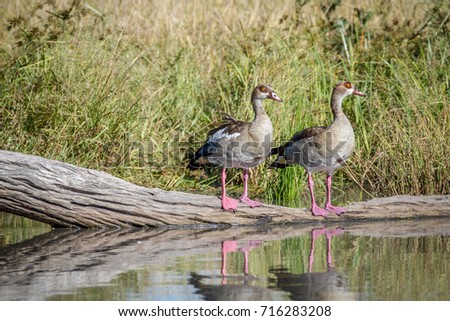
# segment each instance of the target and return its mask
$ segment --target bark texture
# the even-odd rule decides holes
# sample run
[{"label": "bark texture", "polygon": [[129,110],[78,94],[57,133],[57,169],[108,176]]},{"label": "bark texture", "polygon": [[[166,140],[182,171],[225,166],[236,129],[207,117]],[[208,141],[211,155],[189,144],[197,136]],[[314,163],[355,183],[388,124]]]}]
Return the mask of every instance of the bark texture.
[{"label": "bark texture", "polygon": [[[300,208],[291,208],[269,205],[253,209],[241,203],[236,213],[223,212],[220,208],[220,201],[217,197],[147,188],[135,185],[105,173],[35,156],[0,150],[0,211],[11,213],[49,224],[54,227],[203,227],[207,228],[246,225],[305,223],[324,220],[322,217],[313,217],[308,209]],[[330,214],[326,221],[377,220],[415,218],[450,217],[450,195],[438,196],[397,196],[353,203],[348,206],[349,211],[340,217]]]}]

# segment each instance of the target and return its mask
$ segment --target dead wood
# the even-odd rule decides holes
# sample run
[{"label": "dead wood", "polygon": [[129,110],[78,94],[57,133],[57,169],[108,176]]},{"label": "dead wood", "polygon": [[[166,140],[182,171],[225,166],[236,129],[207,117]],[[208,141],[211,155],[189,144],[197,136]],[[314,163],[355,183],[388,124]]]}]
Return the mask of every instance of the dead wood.
[{"label": "dead wood", "polygon": [[[0,211],[15,214],[46,223],[54,227],[221,227],[247,225],[305,223],[324,220],[322,217],[313,217],[308,209],[266,205],[253,209],[241,204],[236,213],[223,212],[220,208],[220,200],[216,197],[143,187],[132,184],[101,171],[83,168],[61,162],[30,155],[0,150]],[[437,196],[398,196],[375,199],[365,202],[352,203],[348,207],[349,211],[340,217],[330,214],[327,221],[376,220],[418,218],[450,217],[450,195],[439,195]]]}]

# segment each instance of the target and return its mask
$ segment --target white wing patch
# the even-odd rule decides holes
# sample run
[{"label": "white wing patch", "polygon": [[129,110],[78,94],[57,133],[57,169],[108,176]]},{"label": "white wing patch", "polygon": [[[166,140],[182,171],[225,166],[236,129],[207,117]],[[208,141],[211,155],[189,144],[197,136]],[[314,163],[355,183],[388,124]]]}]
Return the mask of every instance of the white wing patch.
[{"label": "white wing patch", "polygon": [[214,133],[208,140],[208,142],[216,142],[220,140],[229,140],[237,137],[240,136],[240,133],[236,132],[237,133],[228,134],[224,133],[224,132],[226,128],[224,128]]}]

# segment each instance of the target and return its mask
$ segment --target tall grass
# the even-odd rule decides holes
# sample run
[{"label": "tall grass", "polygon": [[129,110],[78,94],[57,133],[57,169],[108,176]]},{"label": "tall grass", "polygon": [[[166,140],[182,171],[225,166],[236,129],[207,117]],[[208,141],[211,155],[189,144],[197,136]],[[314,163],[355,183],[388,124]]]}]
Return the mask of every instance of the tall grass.
[{"label": "tall grass", "polygon": [[[0,60],[2,121],[0,136],[0,148],[33,154],[106,171],[135,183],[153,187],[213,193],[217,185],[218,171],[191,173],[185,170],[187,160],[206,137],[209,126],[227,112],[240,119],[251,120],[250,92],[257,83],[270,83],[285,102],[281,106],[267,101],[266,108],[274,124],[277,143],[288,140],[294,132],[306,127],[331,122],[329,103],[331,88],[338,80],[349,79],[368,95],[365,99],[348,98],[343,107],[355,128],[358,149],[345,167],[336,173],[335,188],[345,192],[348,185],[355,185],[373,195],[414,194],[449,194],[448,127],[450,84],[448,72],[450,46],[448,1],[400,1],[387,6],[383,1],[361,1],[356,8],[350,1],[219,1],[152,1],[112,1],[63,1],[57,5],[50,1],[37,4],[26,2],[4,4],[1,56]],[[252,171],[252,193],[271,202],[297,205],[306,186],[305,173],[301,168],[274,171],[261,166]],[[234,171],[229,186],[239,188],[241,181],[239,171]],[[318,190],[323,183],[317,179]]]}]

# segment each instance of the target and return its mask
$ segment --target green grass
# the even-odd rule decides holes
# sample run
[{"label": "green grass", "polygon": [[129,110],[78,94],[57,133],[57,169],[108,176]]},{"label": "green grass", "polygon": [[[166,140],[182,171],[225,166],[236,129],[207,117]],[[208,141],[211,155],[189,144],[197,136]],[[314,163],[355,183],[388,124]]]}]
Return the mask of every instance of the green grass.
[{"label": "green grass", "polygon": [[[357,150],[346,166],[336,173],[335,184],[336,193],[346,194],[349,186],[356,186],[374,196],[402,194],[449,194],[449,111],[450,83],[448,70],[450,47],[448,1],[420,2],[400,2],[388,9],[379,1],[362,2],[359,12],[345,1],[334,7],[332,0],[320,6],[314,2],[261,1],[224,3],[220,1],[194,2],[161,1],[151,6],[141,3],[116,5],[113,1],[70,2],[63,6],[26,3],[5,5],[0,62],[2,120],[0,135],[0,148],[56,159],[81,166],[103,170],[137,184],[165,189],[217,193],[219,170],[210,169],[196,174],[184,169],[188,159],[205,138],[211,123],[220,119],[222,111],[244,120],[251,120],[250,93],[257,83],[269,83],[285,101],[282,105],[268,102],[264,105],[274,125],[277,144],[287,140],[297,131],[306,127],[325,124],[332,120],[329,104],[331,89],[336,82],[346,79],[354,82],[368,97],[347,98],[343,107],[355,129]],[[270,202],[289,205],[302,205],[306,183],[305,172],[300,168],[274,171],[261,166],[251,172],[251,194]],[[230,171],[230,192],[238,194],[241,188],[240,171]],[[317,190],[324,190],[324,179],[317,174]]]}]

